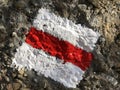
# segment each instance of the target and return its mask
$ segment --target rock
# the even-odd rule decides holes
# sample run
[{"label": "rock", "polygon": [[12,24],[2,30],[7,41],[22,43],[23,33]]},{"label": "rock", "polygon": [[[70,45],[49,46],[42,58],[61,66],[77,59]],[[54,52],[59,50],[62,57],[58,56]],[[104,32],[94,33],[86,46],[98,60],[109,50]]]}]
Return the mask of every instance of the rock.
[{"label": "rock", "polygon": [[105,1],[107,0],[89,0],[89,2],[91,2],[94,6],[99,8],[104,7],[106,7],[109,3],[110,5],[110,0]]},{"label": "rock", "polygon": [[5,76],[4,77],[7,82],[11,82],[10,81],[9,77]]},{"label": "rock", "polygon": [[[119,13],[120,9],[120,4],[119,0],[0,0],[0,90],[5,90],[7,87],[7,90],[14,90],[13,88],[21,90],[120,90],[120,36],[120,20]],[[32,71],[26,72],[24,69],[19,71],[15,70],[15,71],[11,69],[11,72],[10,69],[9,70],[10,66],[11,63],[17,47],[21,45],[25,38],[25,32],[29,32],[28,31],[31,26],[39,8],[41,8],[42,7],[47,8],[49,9],[56,14],[63,17],[68,18],[76,23],[89,27],[96,31],[98,31],[101,35],[100,39],[99,39],[98,43],[96,43],[97,46],[93,52],[94,54],[94,58],[90,67],[86,72],[84,76],[84,78],[77,87],[78,88],[73,89],[67,88],[51,79],[47,79],[44,77],[36,75],[36,73]],[[8,77],[8,75],[6,72],[10,72]],[[12,37],[9,36],[11,35]]]},{"label": "rock", "polygon": [[17,83],[12,83],[14,84],[10,83],[9,83],[6,88],[8,89],[6,90],[19,90],[21,88],[21,84]]},{"label": "rock", "polygon": [[14,47],[14,44],[13,43],[9,43],[9,47]]},{"label": "rock", "polygon": [[118,34],[115,39],[116,44],[119,46],[120,46],[120,34]]},{"label": "rock", "polygon": [[12,86],[12,84],[8,84],[6,87],[7,90],[14,90]]},{"label": "rock", "polygon": [[21,90],[30,90],[32,89],[26,88],[21,88]]},{"label": "rock", "polygon": [[17,73],[15,72],[14,73],[13,71],[12,76],[14,79],[17,75]]},{"label": "rock", "polygon": [[5,28],[4,25],[0,24],[0,43],[6,40],[7,33]]},{"label": "rock", "polygon": [[36,83],[38,83],[38,81],[35,77],[33,81]]},{"label": "rock", "polygon": [[25,68],[23,68],[19,70],[19,74],[23,76],[25,72]]},{"label": "rock", "polygon": [[13,83],[13,86],[14,90],[19,90],[21,88],[21,84],[19,83]]},{"label": "rock", "polygon": [[102,16],[93,16],[93,17],[90,23],[91,23],[92,26],[96,27],[100,27],[102,24],[102,19],[103,21]]},{"label": "rock", "polygon": [[103,79],[110,82],[112,85],[116,86],[118,83],[118,81],[113,77],[109,75],[102,74],[102,75],[104,78]]},{"label": "rock", "polygon": [[8,5],[8,1],[10,0],[0,0],[0,7],[4,7]]},{"label": "rock", "polygon": [[120,55],[120,52],[119,51],[115,53],[118,55]]},{"label": "rock", "polygon": [[78,7],[78,9],[82,10],[86,10],[87,8],[88,7],[84,4],[80,4],[76,7]]},{"label": "rock", "polygon": [[28,0],[15,0],[15,2],[13,3],[15,7],[15,8],[19,9],[23,9],[23,8],[27,7]]},{"label": "rock", "polygon": [[12,37],[18,37],[16,32],[12,32]]},{"label": "rock", "polygon": [[0,81],[2,81],[2,76],[0,74]]},{"label": "rock", "polygon": [[30,4],[36,7],[41,7],[41,6],[43,2],[40,0],[31,0],[33,1],[30,0]]}]

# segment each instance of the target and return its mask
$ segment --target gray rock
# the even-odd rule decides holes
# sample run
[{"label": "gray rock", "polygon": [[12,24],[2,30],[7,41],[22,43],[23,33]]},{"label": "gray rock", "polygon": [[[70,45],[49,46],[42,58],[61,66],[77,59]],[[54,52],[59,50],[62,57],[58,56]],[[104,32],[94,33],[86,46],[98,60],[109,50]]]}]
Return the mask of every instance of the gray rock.
[{"label": "gray rock", "polygon": [[22,9],[28,6],[27,5],[27,4],[29,0],[15,0],[13,4],[14,5],[16,9]]},{"label": "gray rock", "polygon": [[[120,88],[120,53],[119,55],[120,49],[120,40],[119,36],[120,32],[120,16],[119,18],[120,12],[119,14],[120,8],[120,4],[119,0],[0,0],[0,79],[1,83],[0,84],[0,88],[1,90],[5,90],[6,88],[9,90],[13,90],[13,86],[15,89],[26,90],[119,90]],[[36,72],[32,71],[30,71],[26,72],[26,70],[20,71],[20,72],[14,69],[10,69],[10,65],[12,61],[12,57],[14,56],[16,48],[20,46],[21,42],[24,41],[25,37],[25,32],[27,32],[32,24],[33,20],[35,17],[37,12],[40,7],[44,7],[50,9],[56,14],[59,16],[65,17],[70,19],[76,23],[79,23],[83,25],[91,28],[98,32],[102,35],[99,40],[97,44],[96,43],[97,46],[93,52],[94,56],[94,58],[90,67],[86,72],[84,76],[84,78],[80,83],[75,89],[67,88],[57,82],[54,81],[50,79],[48,79],[41,75],[41,76],[36,75]],[[9,83],[4,83],[6,82],[11,82]]]},{"label": "gray rock", "polygon": [[4,25],[0,24],[0,42],[2,42],[6,40],[7,32],[6,31],[6,27],[5,29]]},{"label": "gray rock", "polygon": [[0,0],[0,7],[7,7],[8,5],[8,1],[10,0]]}]

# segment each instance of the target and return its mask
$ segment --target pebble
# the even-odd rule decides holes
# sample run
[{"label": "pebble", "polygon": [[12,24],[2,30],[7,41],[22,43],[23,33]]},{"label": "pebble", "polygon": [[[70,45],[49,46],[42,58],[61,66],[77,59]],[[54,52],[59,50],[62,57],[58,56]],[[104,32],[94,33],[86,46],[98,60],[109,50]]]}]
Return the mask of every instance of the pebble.
[{"label": "pebble", "polygon": [[13,83],[14,90],[19,90],[21,88],[21,84],[19,83]]},{"label": "pebble", "polygon": [[78,7],[80,10],[86,10],[87,8],[88,7],[84,4],[79,4]]},{"label": "pebble", "polygon": [[7,33],[4,25],[0,24],[0,42],[2,42],[6,40]]},{"label": "pebble", "polygon": [[35,77],[34,79],[34,82],[37,83],[38,83],[38,81]]},{"label": "pebble", "polygon": [[101,36],[98,41],[100,42],[98,43],[102,43],[106,41],[104,37]]},{"label": "pebble", "polygon": [[6,87],[7,90],[13,90],[12,84],[8,84]]},{"label": "pebble", "polygon": [[0,0],[0,7],[5,6],[9,5],[8,4],[8,1],[10,0]]},{"label": "pebble", "polygon": [[110,82],[112,85],[116,86],[118,83],[118,81],[113,77],[109,75],[103,74],[102,75],[106,81]]},{"label": "pebble", "polygon": [[115,86],[119,83],[118,82],[114,77],[108,76],[107,75],[106,79]]},{"label": "pebble", "polygon": [[30,3],[36,7],[41,6],[42,2],[39,0],[31,0]]},{"label": "pebble", "polygon": [[11,43],[10,42],[9,47],[14,47],[14,45],[15,44]]},{"label": "pebble", "polygon": [[17,0],[14,2],[14,6],[18,9],[22,9],[26,7],[27,7],[28,0]]},{"label": "pebble", "polygon": [[16,32],[13,32],[12,35],[14,37],[18,37]]},{"label": "pebble", "polygon": [[118,34],[115,40],[118,46],[120,46],[120,34]]},{"label": "pebble", "polygon": [[0,74],[0,81],[2,81],[2,76]]},{"label": "pebble", "polygon": [[19,71],[19,74],[23,76],[25,72],[25,68],[21,68]]},{"label": "pebble", "polygon": [[21,90],[30,90],[32,89],[26,88],[21,88]]},{"label": "pebble", "polygon": [[13,79],[14,78],[18,75],[14,72],[12,74]]},{"label": "pebble", "polygon": [[118,55],[120,55],[120,52],[119,51],[115,53]]},{"label": "pebble", "polygon": [[6,90],[19,90],[21,86],[21,84],[19,83],[12,83],[14,84],[10,83],[9,83],[6,88],[8,89]]},{"label": "pebble", "polygon": [[9,77],[5,76],[4,77],[7,82],[11,82],[10,81]]}]

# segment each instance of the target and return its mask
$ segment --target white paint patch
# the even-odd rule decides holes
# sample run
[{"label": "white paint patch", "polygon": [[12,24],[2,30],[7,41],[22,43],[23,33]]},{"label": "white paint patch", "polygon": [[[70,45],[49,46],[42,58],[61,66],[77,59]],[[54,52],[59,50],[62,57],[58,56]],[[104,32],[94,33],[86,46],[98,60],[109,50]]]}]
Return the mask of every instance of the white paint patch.
[{"label": "white paint patch", "polygon": [[78,67],[70,63],[61,64],[63,63],[63,61],[55,57],[49,55],[43,51],[41,50],[36,49],[32,47],[26,43],[25,42],[18,48],[12,63],[12,67],[14,67],[16,64],[16,68],[22,69],[21,68],[25,67],[30,70],[33,69],[38,72],[39,75],[42,74],[46,77],[50,77],[52,79],[61,83],[65,86],[68,87],[75,88],[78,83],[79,83],[82,78],[82,76],[84,73],[84,71],[83,71]]},{"label": "white paint patch", "polygon": [[[16,68],[20,69],[24,67],[25,67],[30,70],[33,69],[37,72],[38,72],[38,75],[42,74],[43,75],[46,77],[50,77],[52,79],[61,83],[65,86],[68,87],[75,88],[78,83],[82,80],[82,76],[84,73],[85,72],[78,67],[68,62],[64,64],[63,65],[63,60],[61,60],[53,56],[51,56],[43,51],[38,49],[36,49],[24,42],[17,50],[12,63],[12,67],[16,66]],[[50,11],[46,9],[40,9],[37,16],[34,21],[33,23],[33,27],[38,28],[36,29],[41,30],[61,39],[69,42],[75,46],[87,51],[90,52],[94,49],[95,45],[96,42],[100,35],[96,32],[93,31],[93,30],[86,27],[84,27],[79,24],[76,25],[76,24],[69,20],[64,18],[59,17],[52,13],[50,13]]]},{"label": "white paint patch", "polygon": [[84,27],[79,24],[76,25],[76,24],[69,20],[65,18],[62,18],[59,16],[54,15],[56,14],[50,13],[50,11],[46,9],[40,9],[37,16],[34,21],[33,24],[33,26],[39,30],[43,30],[41,31],[47,32],[52,35],[59,38],[60,39],[62,39],[71,43],[75,46],[79,47],[80,48],[89,52],[90,52],[94,49],[95,45],[96,42],[100,35],[96,32],[95,33],[92,29],[85,27]]}]

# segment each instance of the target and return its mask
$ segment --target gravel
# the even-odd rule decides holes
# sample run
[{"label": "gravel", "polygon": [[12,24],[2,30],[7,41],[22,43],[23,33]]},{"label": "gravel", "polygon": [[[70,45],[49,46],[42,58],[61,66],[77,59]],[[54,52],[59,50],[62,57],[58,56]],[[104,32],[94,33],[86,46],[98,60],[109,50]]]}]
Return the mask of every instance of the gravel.
[{"label": "gravel", "polygon": [[[120,1],[118,0],[0,0],[0,90],[120,90]],[[51,78],[48,79],[43,76],[37,76],[36,72],[33,70],[29,71],[24,68],[22,70],[18,71],[15,69],[10,67],[13,58],[16,51],[16,48],[19,47],[24,40],[25,38],[25,34],[23,33],[27,32],[39,8],[40,8],[43,7],[51,9],[55,14],[68,18],[76,23],[79,23],[83,25],[91,28],[96,31],[98,31],[101,35],[96,45],[97,46],[93,52],[94,56],[95,56],[90,67],[86,72],[84,76],[84,78],[77,87],[78,88],[73,89],[71,88],[67,88],[60,84],[50,79]]]}]

